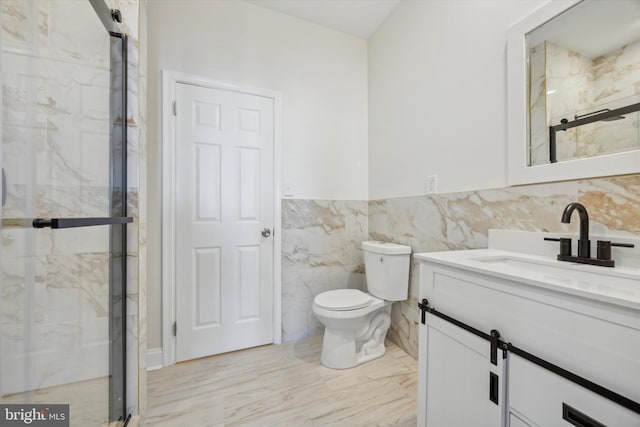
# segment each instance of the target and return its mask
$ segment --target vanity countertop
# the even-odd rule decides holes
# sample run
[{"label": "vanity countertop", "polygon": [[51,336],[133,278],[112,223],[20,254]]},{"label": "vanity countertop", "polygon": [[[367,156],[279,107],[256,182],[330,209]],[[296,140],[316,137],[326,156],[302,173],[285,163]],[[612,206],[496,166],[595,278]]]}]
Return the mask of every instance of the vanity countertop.
[{"label": "vanity countertop", "polygon": [[[490,231],[489,248],[483,249],[420,253],[414,255],[416,259],[474,272],[550,290],[578,296],[640,311],[640,269],[626,265],[635,258],[638,247],[627,253],[624,264],[612,268],[558,261],[553,253],[558,248],[543,240],[544,233],[510,232],[494,231],[493,236]],[[518,242],[518,247],[529,248],[531,253],[516,252],[510,247],[513,242]],[[632,242],[636,239],[622,238],[626,242]],[[531,245],[525,244],[529,238]]]}]

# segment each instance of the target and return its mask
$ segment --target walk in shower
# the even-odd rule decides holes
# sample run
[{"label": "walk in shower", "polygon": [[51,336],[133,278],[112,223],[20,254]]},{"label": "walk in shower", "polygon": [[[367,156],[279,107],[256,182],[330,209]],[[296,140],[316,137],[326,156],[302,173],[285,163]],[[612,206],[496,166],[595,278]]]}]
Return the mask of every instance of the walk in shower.
[{"label": "walk in shower", "polygon": [[2,151],[3,186],[0,260],[2,271],[0,278],[0,405],[69,404],[71,426],[124,425],[128,419],[126,408],[126,259],[127,223],[133,221],[127,215],[127,152],[126,148],[127,38],[118,25],[119,11],[110,9],[103,0],[2,0],[1,7]]}]

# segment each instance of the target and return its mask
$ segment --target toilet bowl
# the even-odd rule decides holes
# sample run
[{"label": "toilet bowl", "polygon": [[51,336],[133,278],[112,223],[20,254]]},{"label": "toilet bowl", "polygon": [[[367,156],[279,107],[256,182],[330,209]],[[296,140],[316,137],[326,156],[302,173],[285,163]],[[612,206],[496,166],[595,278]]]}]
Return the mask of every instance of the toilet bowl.
[{"label": "toilet bowl", "polygon": [[373,241],[363,243],[368,293],[355,289],[340,289],[320,293],[315,297],[312,310],[316,317],[325,327],[321,356],[321,363],[327,367],[337,369],[346,369],[383,356],[385,352],[384,339],[389,328],[392,302],[406,299],[408,295],[408,282],[410,247],[390,243]]}]

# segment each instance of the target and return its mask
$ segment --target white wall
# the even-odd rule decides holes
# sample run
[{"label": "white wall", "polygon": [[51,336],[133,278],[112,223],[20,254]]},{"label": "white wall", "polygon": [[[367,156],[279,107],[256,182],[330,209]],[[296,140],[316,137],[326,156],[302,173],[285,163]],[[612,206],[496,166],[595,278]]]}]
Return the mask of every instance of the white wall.
[{"label": "white wall", "polygon": [[149,273],[148,336],[150,349],[160,347],[160,191],[161,164],[160,149],[160,69],[168,69],[189,73],[221,81],[279,91],[282,95],[282,182],[294,184],[294,198],[323,199],[368,200],[367,95],[367,49],[365,40],[332,30],[237,0],[199,1],[175,0],[150,0],[148,4],[148,41],[149,169],[149,198],[148,251]]},{"label": "white wall", "polygon": [[369,196],[373,199],[426,194],[426,176],[438,175],[438,193],[507,186],[506,169],[506,111],[506,44],[508,28],[542,5],[547,0],[476,0],[438,1],[403,1],[369,40]]}]

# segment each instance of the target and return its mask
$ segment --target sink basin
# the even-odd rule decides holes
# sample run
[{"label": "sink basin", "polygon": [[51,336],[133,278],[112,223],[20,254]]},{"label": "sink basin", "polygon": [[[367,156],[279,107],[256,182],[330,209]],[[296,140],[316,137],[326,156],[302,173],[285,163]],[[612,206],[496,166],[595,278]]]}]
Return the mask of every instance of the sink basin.
[{"label": "sink basin", "polygon": [[509,251],[489,249],[478,249],[415,254],[416,258],[484,274],[499,278],[570,294],[640,310],[640,268],[620,267],[611,268],[558,261],[552,256],[532,255]]},{"label": "sink basin", "polygon": [[500,255],[496,256],[470,258],[470,260],[479,262],[496,269],[500,269],[503,273],[533,280],[537,280],[565,287],[591,292],[610,295],[614,294],[619,297],[632,298],[637,297],[640,290],[640,276],[635,275],[633,270],[627,269],[614,269],[603,267],[591,267],[587,269],[582,266],[576,266],[554,260],[545,260],[515,255]]}]

